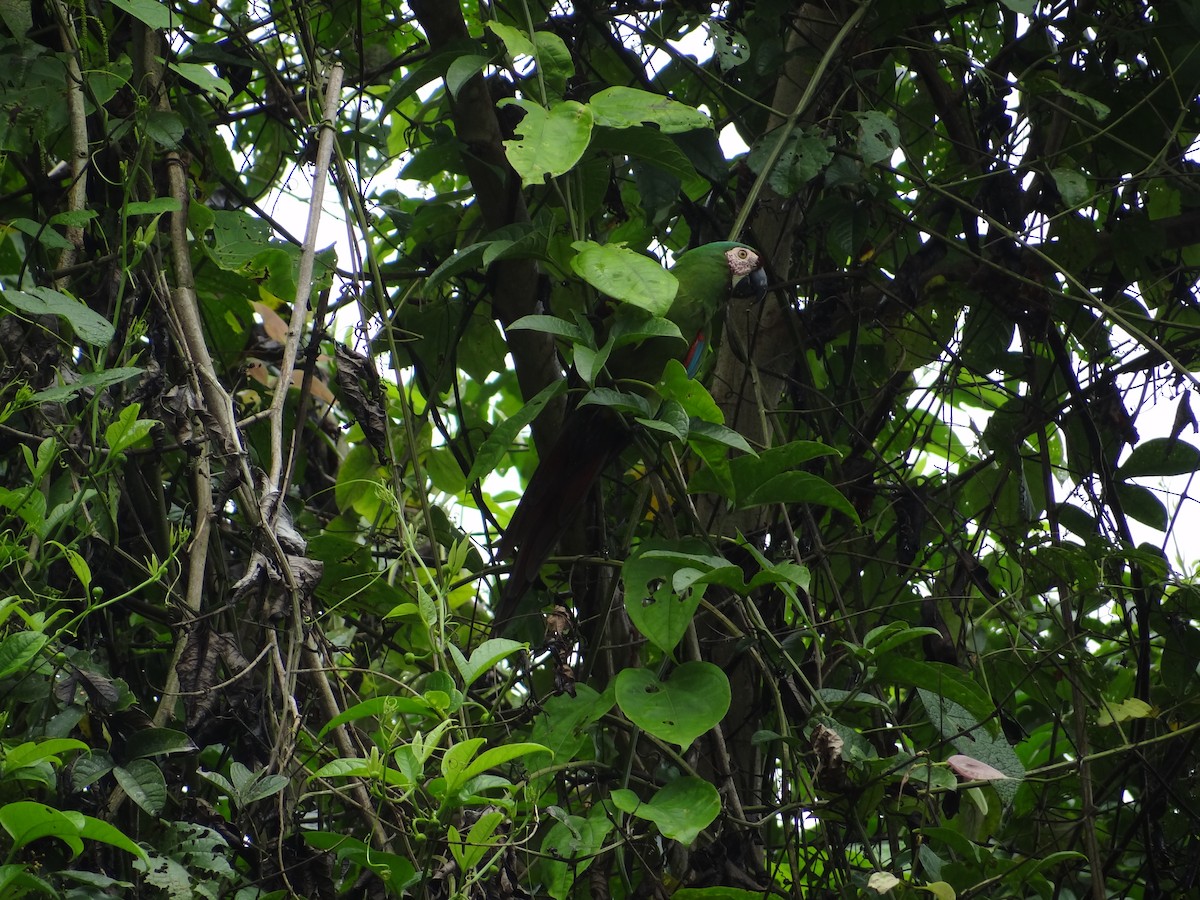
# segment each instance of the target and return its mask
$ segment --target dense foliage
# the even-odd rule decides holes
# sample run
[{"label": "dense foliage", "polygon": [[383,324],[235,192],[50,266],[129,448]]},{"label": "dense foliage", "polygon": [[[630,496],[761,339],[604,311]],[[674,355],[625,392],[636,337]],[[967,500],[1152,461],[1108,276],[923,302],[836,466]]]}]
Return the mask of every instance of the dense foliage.
[{"label": "dense foliage", "polygon": [[[1200,129],[1200,6],[1190,2],[698,2],[694,0],[353,3],[13,0],[0,11],[0,679],[0,894],[6,897],[710,897],[905,895],[1074,898],[1182,896],[1200,885],[1196,796],[1200,645],[1191,478],[1200,469],[1190,397],[1200,345],[1200,171],[1190,154]],[[620,302],[660,312],[672,283],[659,266],[689,247],[734,236],[768,259],[769,298],[732,300],[705,379],[669,367],[652,391],[612,383],[603,366],[615,345],[602,320]],[[495,547],[524,484],[579,401],[618,413],[633,439],[584,503],[507,631],[489,627],[509,561]],[[324,210],[339,209],[351,236],[340,254],[314,237]],[[275,218],[298,193],[313,218]]]}]

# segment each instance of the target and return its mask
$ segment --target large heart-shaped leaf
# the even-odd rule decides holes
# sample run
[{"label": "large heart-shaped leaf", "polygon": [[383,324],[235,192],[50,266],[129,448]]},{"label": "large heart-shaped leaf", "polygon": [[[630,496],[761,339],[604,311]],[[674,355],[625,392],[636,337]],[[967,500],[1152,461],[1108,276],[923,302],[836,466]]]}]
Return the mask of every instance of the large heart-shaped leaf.
[{"label": "large heart-shaped leaf", "polygon": [[649,734],[687,749],[693,741],[720,722],[729,708],[731,697],[728,679],[720,668],[708,662],[692,661],[679,666],[664,681],[647,669],[632,668],[623,670],[616,679],[616,697],[619,707],[630,720]]}]

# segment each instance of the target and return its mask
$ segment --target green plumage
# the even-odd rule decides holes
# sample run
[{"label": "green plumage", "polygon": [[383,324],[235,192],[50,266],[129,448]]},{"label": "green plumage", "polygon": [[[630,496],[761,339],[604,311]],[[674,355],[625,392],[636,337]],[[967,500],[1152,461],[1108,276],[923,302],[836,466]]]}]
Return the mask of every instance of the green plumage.
[{"label": "green plumage", "polygon": [[[615,380],[633,380],[652,384],[657,383],[669,359],[680,359],[693,377],[699,370],[706,350],[714,341],[722,310],[732,295],[735,283],[748,275],[753,276],[761,272],[757,255],[752,248],[737,242],[725,241],[706,244],[680,254],[671,270],[679,285],[674,301],[664,317],[678,327],[682,340],[670,338],[648,338],[633,346],[624,347],[614,353],[608,362],[608,371]],[[615,318],[629,328],[631,320],[650,317],[648,313],[630,305],[622,305]]]}]

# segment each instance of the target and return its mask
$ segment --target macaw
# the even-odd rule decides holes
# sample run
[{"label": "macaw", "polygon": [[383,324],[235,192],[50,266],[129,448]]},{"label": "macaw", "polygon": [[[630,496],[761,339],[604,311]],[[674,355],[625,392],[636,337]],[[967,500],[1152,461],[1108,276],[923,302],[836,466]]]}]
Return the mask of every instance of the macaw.
[{"label": "macaw", "polygon": [[[578,408],[566,420],[560,437],[533,474],[500,543],[497,555],[514,557],[511,572],[494,611],[493,634],[501,631],[515,612],[518,603],[531,587],[542,565],[576,515],[601,472],[631,442],[632,434],[623,420],[606,407],[589,405]],[[691,378],[700,374],[724,305],[735,295],[764,295],[766,279],[761,258],[752,247],[733,241],[708,243],[679,255],[671,270],[678,282],[678,291],[665,317],[676,325],[688,343],[686,354],[680,352],[684,345],[674,338],[656,337],[612,354],[606,366],[614,381],[632,380],[656,384],[670,359],[680,359]]]}]

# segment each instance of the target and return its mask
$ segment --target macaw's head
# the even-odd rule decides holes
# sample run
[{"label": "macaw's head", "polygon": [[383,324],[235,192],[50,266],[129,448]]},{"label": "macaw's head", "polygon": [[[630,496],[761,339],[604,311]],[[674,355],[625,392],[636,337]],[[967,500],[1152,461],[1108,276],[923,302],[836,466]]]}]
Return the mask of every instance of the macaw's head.
[{"label": "macaw's head", "polygon": [[680,280],[682,292],[686,295],[695,295],[705,299],[728,299],[732,296],[745,297],[754,296],[760,299],[764,296],[767,284],[762,258],[753,248],[739,242],[722,241],[705,244],[681,254],[672,270]]}]

